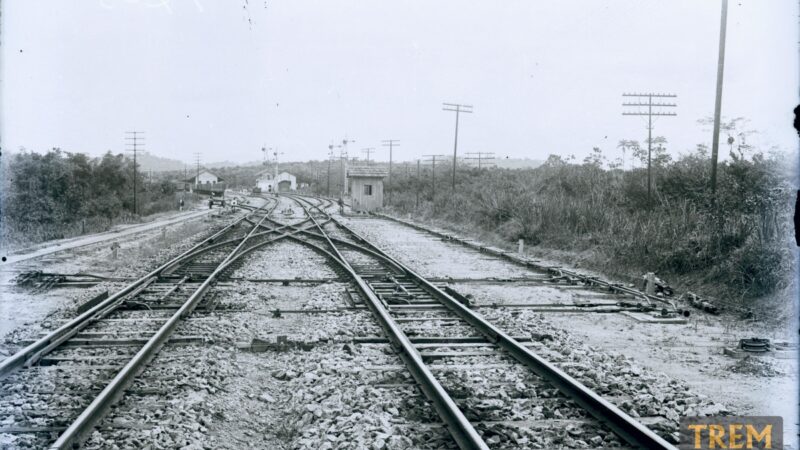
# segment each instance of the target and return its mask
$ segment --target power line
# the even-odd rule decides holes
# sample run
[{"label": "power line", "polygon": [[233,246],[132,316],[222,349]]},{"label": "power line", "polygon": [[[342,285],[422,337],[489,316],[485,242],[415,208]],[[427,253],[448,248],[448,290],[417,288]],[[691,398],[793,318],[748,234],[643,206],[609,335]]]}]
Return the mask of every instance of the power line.
[{"label": "power line", "polygon": [[389,147],[389,153],[390,151],[387,189],[386,191],[388,195],[388,200],[392,199],[391,198],[391,190],[390,190],[392,179],[392,162],[393,148],[399,146],[399,140],[391,139],[387,140],[382,140],[382,146]]},{"label": "power line", "polygon": [[466,157],[463,158],[466,160],[478,160],[478,168],[481,169],[482,167],[483,161],[489,161],[485,164],[494,164],[495,156],[495,152],[472,152],[470,153],[466,153]]},{"label": "power line", "polygon": [[452,111],[456,113],[454,146],[453,159],[452,188],[454,195],[455,189],[455,177],[457,153],[458,133],[459,117],[461,113],[472,113],[472,105],[443,103],[443,111]]},{"label": "power line", "polygon": [[133,212],[135,216],[137,212],[137,155],[144,145],[144,131],[127,131],[125,137],[127,149],[126,150],[133,153]]},{"label": "power line", "polygon": [[[652,169],[651,164],[652,142],[653,116],[676,116],[677,114],[668,110],[653,110],[654,107],[659,108],[668,108],[677,107],[676,103],[653,102],[653,98],[677,98],[676,94],[656,93],[623,93],[622,97],[632,97],[636,100],[622,104],[623,107],[636,107],[635,111],[623,111],[622,115],[643,116],[647,116],[648,120],[647,124],[648,136],[647,142],[648,146],[647,181],[648,195],[648,201],[651,197],[652,185]],[[641,110],[642,107],[647,107],[646,111]]]}]

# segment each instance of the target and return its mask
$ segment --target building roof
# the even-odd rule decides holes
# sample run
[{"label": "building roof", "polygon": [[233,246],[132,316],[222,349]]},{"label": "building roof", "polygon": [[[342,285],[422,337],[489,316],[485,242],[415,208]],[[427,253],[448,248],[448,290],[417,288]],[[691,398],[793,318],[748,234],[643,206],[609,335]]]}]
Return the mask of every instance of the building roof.
[{"label": "building roof", "polygon": [[371,166],[357,166],[348,168],[347,173],[348,178],[383,178],[387,176],[387,171],[381,167]]},{"label": "building roof", "polygon": [[261,172],[257,175],[256,182],[265,181],[270,181],[274,179],[280,180],[292,179],[296,179],[296,177],[290,173],[285,171],[282,172],[275,177],[274,176],[272,171],[268,169]]},{"label": "building roof", "polygon": [[211,175],[217,178],[217,182],[221,182],[225,180],[220,177],[207,170],[202,170],[199,174],[185,180],[185,182],[194,182],[196,178],[200,175],[206,174],[206,173]]},{"label": "building roof", "polygon": [[257,181],[266,180],[271,180],[273,177],[273,172],[268,169],[258,173],[256,177]]}]

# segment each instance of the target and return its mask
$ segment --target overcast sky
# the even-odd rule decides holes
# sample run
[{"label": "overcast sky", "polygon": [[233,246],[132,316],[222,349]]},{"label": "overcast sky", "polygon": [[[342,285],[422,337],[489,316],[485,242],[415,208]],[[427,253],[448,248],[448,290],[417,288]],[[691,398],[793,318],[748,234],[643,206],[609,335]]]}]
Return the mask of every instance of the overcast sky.
[{"label": "overcast sky", "polygon": [[[123,151],[125,130],[145,130],[148,152],[189,162],[197,151],[205,162],[257,160],[263,145],[279,148],[283,160],[325,159],[328,143],[351,137],[350,156],[363,156],[361,148],[378,147],[377,159],[389,158],[381,139],[401,139],[394,158],[410,160],[424,154],[452,154],[454,114],[442,111],[442,101],[474,104],[474,114],[462,115],[458,152],[493,151],[499,156],[544,158],[551,153],[585,156],[596,145],[614,157],[619,139],[646,139],[645,120],[622,115],[622,92],[671,92],[677,94],[677,117],[664,117],[655,124],[655,134],[667,137],[672,154],[686,152],[702,142],[710,143],[711,133],[695,122],[713,113],[721,0],[510,1],[422,0],[414,1],[300,0],[5,0],[2,4],[2,148],[44,150],[53,147],[93,154]],[[794,151],[798,138],[791,127],[793,107],[798,103],[798,8],[795,0],[731,0],[729,13],[723,115],[748,117],[759,134],[751,143]]]}]

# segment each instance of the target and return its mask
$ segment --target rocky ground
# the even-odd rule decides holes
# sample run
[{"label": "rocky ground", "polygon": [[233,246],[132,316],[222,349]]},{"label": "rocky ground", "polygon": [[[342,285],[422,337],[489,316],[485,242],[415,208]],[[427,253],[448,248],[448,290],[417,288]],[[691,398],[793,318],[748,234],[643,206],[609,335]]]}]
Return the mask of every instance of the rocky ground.
[{"label": "rocky ground", "polygon": [[[91,274],[112,279],[132,280],[144,275],[169,259],[185,251],[229,221],[232,217],[216,215],[169,226],[164,229],[150,231],[132,236],[69,250],[4,267],[0,274],[0,338],[13,330],[37,325],[52,313],[72,315],[76,307],[100,292],[107,290],[112,293],[125,285],[125,281],[115,282],[105,281],[89,289],[59,288],[42,291],[16,286],[15,278],[23,273],[34,271],[62,274]],[[111,248],[115,243],[119,246],[116,259]],[[6,352],[0,343],[0,357]]]},{"label": "rocky ground", "polygon": [[[405,371],[369,371],[368,366],[400,365],[402,361],[385,345],[353,344],[352,338],[380,336],[381,332],[367,311],[351,309],[333,313],[317,313],[313,311],[348,307],[347,282],[299,283],[285,286],[281,283],[238,282],[224,283],[210,294],[219,301],[218,313],[196,315],[184,323],[176,334],[206,336],[208,347],[168,347],[142,376],[146,379],[166,379],[168,396],[153,395],[144,400],[139,396],[128,397],[105,419],[98,433],[86,444],[90,448],[124,448],[148,443],[154,448],[344,448],[439,448],[450,439],[443,429],[428,431],[427,423],[436,419],[418,391],[391,387],[392,382],[410,383]],[[268,248],[253,257],[252,262],[272,262],[259,270],[263,278],[280,278],[270,268],[280,271],[303,259],[304,249],[296,243]],[[331,275],[325,265],[303,265],[309,278],[322,278]],[[192,370],[170,381],[169,373],[180,370],[188,362]],[[141,433],[130,433],[132,422]]]},{"label": "rocky ground", "polygon": [[[453,448],[455,444],[389,344],[357,341],[383,335],[369,312],[359,305],[357,290],[318,254],[294,242],[281,241],[251,254],[229,275],[237,280],[219,282],[207,296],[217,304],[215,311],[198,310],[181,324],[175,335],[202,337],[202,342],[186,345],[167,345],[85,443],[88,448],[163,448],[368,449]],[[450,287],[470,297],[476,311],[512,336],[530,337],[530,348],[673,442],[678,419],[687,415],[773,413],[779,406],[763,399],[797,378],[793,360],[755,358],[740,360],[721,355],[721,348],[747,333],[714,323],[714,316],[694,315],[687,324],[645,324],[620,314],[536,312],[531,309],[491,307],[505,305],[573,305],[577,302],[613,302],[613,296],[583,289],[564,289],[531,281],[506,283],[485,278],[535,278],[533,272],[382,219],[346,219],[347,224],[423,275],[443,279],[478,279],[482,281],[450,282]],[[525,368],[488,347],[422,347],[420,351],[434,373],[492,448],[587,448],[619,446],[619,440]],[[446,319],[402,325],[409,336],[474,336],[472,330]],[[106,284],[65,299],[61,293],[62,308],[42,323],[45,329],[72,315],[79,298],[87,298]],[[304,217],[299,209],[284,201],[275,216],[295,223]],[[163,259],[193,242],[188,238],[152,256]],[[135,275],[145,268],[120,266],[109,273]],[[77,367],[74,376],[96,377],[98,368]],[[10,334],[9,341],[38,333],[36,327]],[[263,280],[299,278],[316,281],[269,282]],[[87,254],[87,264],[103,259]],[[142,311],[142,319],[156,312]],[[121,358],[130,350],[118,349]]]},{"label": "rocky ground", "polygon": [[[797,402],[784,400],[797,398],[797,338],[784,329],[774,329],[772,325],[742,320],[727,316],[715,316],[694,310],[685,324],[642,323],[622,314],[558,312],[548,312],[545,317],[550,325],[569,332],[577,340],[589,343],[596,349],[623,355],[648,371],[664,374],[734,414],[749,415],[780,415],[784,417],[784,428],[788,443],[797,441]],[[470,268],[464,269],[463,265],[481,269],[477,272],[481,277],[498,276],[502,277],[533,276],[535,272],[488,257],[455,243],[446,242],[434,236],[388,220],[359,218],[349,220],[348,225],[381,244],[393,256],[431,276],[461,278],[473,276]],[[460,293],[471,296],[477,305],[508,304],[574,304],[582,301],[605,302],[610,298],[605,293],[576,289],[565,289],[533,283],[482,283],[450,283]],[[724,348],[735,348],[739,340],[753,336],[766,337],[778,342],[787,342],[790,349],[788,355],[780,353],[775,356],[752,356],[745,361],[722,354]],[[455,253],[460,257],[447,256],[444,262],[438,258]],[[459,262],[452,265],[445,262],[450,258]],[[484,259],[492,259],[487,265]]]}]

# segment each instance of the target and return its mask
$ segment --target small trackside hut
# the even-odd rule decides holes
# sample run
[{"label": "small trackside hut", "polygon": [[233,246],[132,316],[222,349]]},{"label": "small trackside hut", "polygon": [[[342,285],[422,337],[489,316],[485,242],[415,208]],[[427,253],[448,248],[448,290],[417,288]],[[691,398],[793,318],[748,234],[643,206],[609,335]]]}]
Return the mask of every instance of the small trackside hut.
[{"label": "small trackside hut", "polygon": [[349,189],[349,193],[352,203],[352,210],[355,212],[371,212],[379,210],[383,207],[383,180],[387,175],[387,171],[381,168],[365,166],[367,167],[352,167],[348,169],[347,174]]}]

